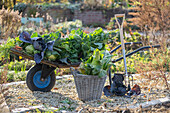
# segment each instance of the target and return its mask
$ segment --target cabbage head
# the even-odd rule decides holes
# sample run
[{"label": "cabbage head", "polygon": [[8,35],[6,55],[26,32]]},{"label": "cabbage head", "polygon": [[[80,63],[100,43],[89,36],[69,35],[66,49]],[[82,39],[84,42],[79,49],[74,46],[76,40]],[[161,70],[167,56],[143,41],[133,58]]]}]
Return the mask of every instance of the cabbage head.
[{"label": "cabbage head", "polygon": [[34,49],[33,45],[29,45],[25,48],[26,52],[27,53],[33,55],[34,55],[34,53],[35,49]]},{"label": "cabbage head", "polygon": [[58,58],[57,57],[56,55],[50,55],[49,57],[48,55],[48,60],[53,61],[54,61]]}]

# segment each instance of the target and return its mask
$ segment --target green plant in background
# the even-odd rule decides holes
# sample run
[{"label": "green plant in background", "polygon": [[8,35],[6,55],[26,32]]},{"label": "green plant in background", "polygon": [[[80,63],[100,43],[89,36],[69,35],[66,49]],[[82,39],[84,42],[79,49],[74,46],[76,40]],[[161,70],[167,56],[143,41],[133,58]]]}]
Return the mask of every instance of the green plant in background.
[{"label": "green plant in background", "polygon": [[142,41],[142,37],[140,33],[136,31],[131,34],[131,32],[127,32],[127,31],[125,32],[130,34],[130,37],[125,37],[125,40],[128,42],[137,42]]},{"label": "green plant in background", "polygon": [[[8,38],[7,42],[0,45],[0,52],[1,50],[0,57],[0,61],[4,60],[8,60],[10,58],[10,54],[8,53],[10,53],[10,49],[14,47],[16,42],[16,40],[11,38]],[[18,41],[18,43],[19,43],[19,42]]]},{"label": "green plant in background", "polygon": [[3,73],[5,67],[7,67],[8,71],[6,75],[7,77],[7,82],[17,81],[21,81],[22,79],[22,81],[26,79],[27,70],[30,69],[34,64],[35,66],[35,62],[34,61],[26,60],[22,60],[20,61],[14,60],[14,62],[12,61],[9,63],[5,64],[2,66],[0,67],[3,67],[1,70],[0,74],[2,74],[2,71]]},{"label": "green plant in background", "polygon": [[74,103],[72,102],[67,98],[64,100],[60,101],[60,103],[66,103],[70,105]]},{"label": "green plant in background", "polygon": [[14,75],[14,81],[25,81],[27,73],[28,72],[22,71],[24,72],[19,72]]},{"label": "green plant in background", "polygon": [[[41,22],[39,22],[29,21],[25,24],[21,26],[19,30],[18,35],[24,31],[26,31],[31,34],[35,32],[39,33],[40,34],[44,34],[48,33],[55,32],[59,31],[66,35],[68,30],[70,33],[72,29],[73,30],[77,29],[82,28],[82,21],[78,20],[72,21],[68,21],[56,24],[55,25],[51,19],[46,22],[39,21]],[[50,19],[51,17],[52,19],[52,17],[48,15]]]},{"label": "green plant in background", "polygon": [[[128,73],[133,73],[133,74],[137,72],[136,67],[139,62],[142,61],[146,63],[147,63],[147,60],[149,56],[146,56],[148,55],[143,53],[143,52],[138,53],[140,52],[137,53],[131,56],[126,58],[127,65],[127,69]],[[115,63],[116,67],[116,70],[119,72],[124,72],[124,64],[123,60],[119,62],[117,62]]]},{"label": "green plant in background", "polygon": [[15,74],[18,73],[19,70],[18,70],[16,66],[14,66],[14,70]]},{"label": "green plant in background", "polygon": [[112,17],[110,20],[110,21],[106,27],[108,31],[109,30],[110,30],[115,28],[115,24],[116,20],[115,22],[115,17]]},{"label": "green plant in background", "polygon": [[37,10],[36,6],[31,6],[33,5],[29,6],[29,8],[27,14],[28,17],[35,17]]},{"label": "green plant in background", "polygon": [[147,63],[142,61],[139,62],[136,67],[137,73],[140,73],[140,77],[139,75],[138,79],[145,79],[145,81],[142,81],[140,85],[146,85],[151,88],[158,88],[165,89],[163,88],[169,89],[169,85],[170,85],[168,81],[170,80],[169,72],[170,64],[169,54],[170,55],[169,49],[166,48],[166,46],[162,46],[161,48],[157,50],[151,49],[149,52],[149,57],[147,61]]},{"label": "green plant in background", "polygon": [[17,11],[18,9],[19,13],[20,13],[24,12],[27,7],[27,5],[23,3],[18,3],[18,4],[14,6],[14,11]]},{"label": "green plant in background", "polygon": [[[9,37],[15,37],[17,34],[17,32],[21,24],[20,18],[21,20],[21,15],[19,15],[19,13],[12,10],[7,10],[3,7],[0,11],[0,25],[1,27],[0,31],[1,29],[0,37],[1,39],[5,39],[6,40],[7,38],[7,41],[0,45],[0,52],[1,50],[0,56],[0,60],[2,64],[1,65],[5,63],[8,63],[10,58],[10,49],[14,47],[16,43],[16,42],[16,40]],[[2,72],[0,76],[0,80],[3,84],[4,83],[7,81],[7,66],[3,67],[3,74]],[[20,41],[17,42],[18,44]]]},{"label": "green plant in background", "polygon": [[[20,71],[17,71],[17,73],[14,71],[10,71],[8,70],[6,74],[6,82],[10,82],[19,81],[24,81],[26,79],[27,71],[22,71],[24,72]],[[2,71],[5,72],[3,71],[5,70],[1,70],[0,75],[2,75]],[[2,81],[1,78],[0,80]]]},{"label": "green plant in background", "polygon": [[54,9],[67,9],[72,11],[73,13],[75,10],[79,10],[80,9],[80,5],[82,4],[78,3],[73,4],[67,3],[51,3],[43,2],[45,3],[41,2],[43,3],[32,4],[28,3],[19,3],[14,6],[14,10],[16,11],[20,11],[18,12],[23,13],[23,17],[25,13],[28,17],[31,17],[31,15],[35,16],[36,12],[42,13],[41,14],[41,18],[43,14],[44,16],[48,10],[56,8]]},{"label": "green plant in background", "polygon": [[81,9],[84,10],[88,10],[86,9],[91,10],[97,10],[108,9],[106,10],[111,9],[118,7],[121,7],[119,6],[123,7],[127,7],[128,5],[128,1],[124,0],[84,0],[84,4],[83,2]]},{"label": "green plant in background", "polygon": [[19,61],[17,60],[13,60],[15,61],[11,61],[9,64],[5,64],[2,66],[7,66],[8,68],[8,70],[12,70],[18,72],[19,71],[23,71],[27,70],[36,63],[32,62],[34,61],[28,60],[23,60]]},{"label": "green plant in background", "polygon": [[72,29],[77,28],[81,28],[82,26],[82,21],[80,20],[74,20],[76,21],[72,21],[66,22],[68,21],[60,23],[59,23],[55,25],[54,24],[54,28],[59,29],[65,28],[66,29],[65,32],[62,33],[66,34],[67,29],[68,29],[70,33]]},{"label": "green plant in background", "polygon": [[59,72],[59,68],[56,68],[54,71],[55,75],[57,76],[61,74],[61,72]]},{"label": "green plant in background", "polygon": [[[135,54],[129,57],[127,57],[127,69],[129,73],[137,73],[140,67],[138,66],[142,63],[144,65],[146,65],[145,69],[145,73],[147,71],[151,71],[150,67],[147,68],[148,63],[149,64],[155,65],[152,67],[153,71],[161,69],[159,68],[162,64],[163,67],[162,68],[166,71],[164,72],[169,72],[170,59],[169,61],[168,57],[169,55],[169,51],[168,49],[164,50],[164,53],[163,53],[158,49],[159,50],[155,49],[151,50],[151,49],[147,51],[142,51]],[[122,71],[123,73],[124,69],[124,65],[123,61],[119,61],[121,62],[116,62],[115,64],[116,66],[116,70],[118,71]],[[159,61],[158,63],[158,58],[156,57],[159,57]],[[160,55],[161,53],[162,55],[161,57]],[[155,54],[155,56],[152,55]],[[158,55],[156,55],[157,53]],[[144,68],[143,66],[142,68]]]},{"label": "green plant in background", "polygon": [[71,74],[71,72],[69,68],[56,68],[54,71],[56,76],[69,75]]},{"label": "green plant in background", "polygon": [[0,9],[3,7],[7,8],[11,8],[16,4],[16,0],[1,0],[0,3]]},{"label": "green plant in background", "polygon": [[80,65],[80,70],[82,74],[89,75],[95,75],[101,77],[106,76],[107,74],[107,72],[111,65],[112,67],[112,65],[115,66],[115,65],[111,63],[112,54],[111,56],[110,53],[107,51],[99,51],[97,48],[93,53],[93,54],[87,61],[83,61]]},{"label": "green plant in background", "polygon": [[11,82],[15,81],[14,75],[16,74],[14,73],[12,73],[8,72],[7,77],[7,82]]},{"label": "green plant in background", "polygon": [[[112,36],[112,40],[110,40],[108,44],[111,50],[112,49],[113,49],[120,44],[121,44],[120,37],[119,29],[114,29],[116,30],[112,30],[108,32],[110,36],[111,38]],[[140,33],[136,32],[138,31],[132,33],[126,30],[124,32],[124,41],[127,42],[139,42],[143,40],[143,39]],[[128,46],[126,46],[126,51],[129,51],[131,48]],[[133,48],[135,49],[139,47],[139,45],[134,45]],[[129,35],[126,35],[127,34]]]}]

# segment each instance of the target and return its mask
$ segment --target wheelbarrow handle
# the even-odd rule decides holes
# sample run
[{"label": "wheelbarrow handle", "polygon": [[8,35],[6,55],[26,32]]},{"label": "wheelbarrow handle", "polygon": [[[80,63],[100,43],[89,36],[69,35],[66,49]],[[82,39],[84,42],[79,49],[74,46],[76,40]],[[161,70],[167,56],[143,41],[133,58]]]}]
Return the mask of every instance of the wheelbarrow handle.
[{"label": "wheelbarrow handle", "polygon": [[[125,45],[129,45],[142,44],[142,42],[128,42],[124,43]],[[117,46],[117,47],[110,51],[110,55],[111,54],[121,47],[121,44]]]},{"label": "wheelbarrow handle", "polygon": [[[132,52],[129,53],[124,56],[127,57],[128,57],[138,52],[139,51],[146,49],[153,48],[160,48],[162,46],[158,45],[153,45],[151,46],[145,46],[137,49]],[[112,63],[118,62],[119,61],[123,59],[123,57],[121,57],[117,59],[112,61]]]}]

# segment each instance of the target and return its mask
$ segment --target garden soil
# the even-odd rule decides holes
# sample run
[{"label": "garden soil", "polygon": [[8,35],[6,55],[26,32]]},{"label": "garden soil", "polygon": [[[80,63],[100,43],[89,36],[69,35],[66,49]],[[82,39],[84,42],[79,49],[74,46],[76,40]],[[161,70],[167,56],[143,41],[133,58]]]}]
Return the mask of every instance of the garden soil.
[{"label": "garden soil", "polygon": [[[44,111],[64,112],[73,113],[77,112],[81,113],[96,112],[125,112],[141,112],[139,111],[145,112],[149,111],[156,112],[162,112],[166,113],[170,112],[170,101],[145,108],[140,107],[135,109],[128,109],[127,106],[131,106],[149,101],[155,100],[161,98],[168,97],[169,99],[169,91],[167,90],[153,90],[152,92],[148,92],[148,90],[141,89],[143,93],[139,96],[133,96],[130,98],[119,96],[106,97],[105,95],[102,95],[101,99],[97,100],[90,101],[84,102],[78,99],[78,97],[75,86],[73,77],[71,75],[70,77],[64,78],[57,80],[56,79],[56,84],[54,88],[53,88],[51,92],[45,92],[33,91],[35,92],[30,91],[25,83],[23,84],[13,85],[9,86],[8,95],[5,96],[6,102],[11,111],[15,112],[15,109],[19,108],[29,108],[33,106],[42,106],[46,109]],[[42,109],[34,109],[36,111],[42,111]],[[33,109],[27,110],[27,112],[32,112]],[[106,85],[108,85],[108,81],[107,79]]]}]

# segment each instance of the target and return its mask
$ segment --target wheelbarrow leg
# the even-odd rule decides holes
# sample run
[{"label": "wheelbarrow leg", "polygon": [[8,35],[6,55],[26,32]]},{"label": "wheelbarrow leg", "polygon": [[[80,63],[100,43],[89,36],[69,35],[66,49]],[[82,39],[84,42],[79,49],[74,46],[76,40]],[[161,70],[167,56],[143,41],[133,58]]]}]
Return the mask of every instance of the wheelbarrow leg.
[{"label": "wheelbarrow leg", "polygon": [[45,64],[42,64],[42,70],[41,77],[41,81],[43,81],[49,76],[47,75],[51,75],[51,74],[56,68],[51,66],[51,67]]},{"label": "wheelbarrow leg", "polygon": [[109,69],[108,75],[109,73],[109,80],[110,86],[112,86],[112,82],[111,73],[111,66]]}]

